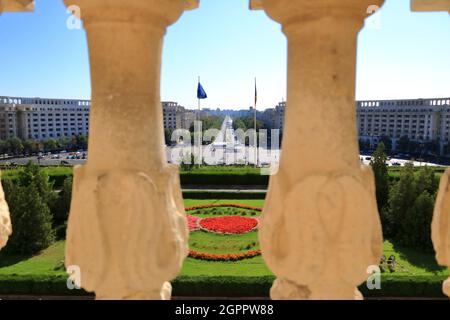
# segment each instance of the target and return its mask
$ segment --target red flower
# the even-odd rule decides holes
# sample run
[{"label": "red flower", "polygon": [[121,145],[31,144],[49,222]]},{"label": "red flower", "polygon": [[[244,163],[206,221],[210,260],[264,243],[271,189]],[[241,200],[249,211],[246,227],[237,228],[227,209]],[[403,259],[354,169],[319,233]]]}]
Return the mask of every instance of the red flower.
[{"label": "red flower", "polygon": [[192,231],[198,230],[199,228],[198,222],[199,218],[191,215],[186,215],[186,216],[188,223],[189,230]]},{"label": "red flower", "polygon": [[200,220],[199,224],[201,228],[206,230],[218,233],[236,234],[245,233],[251,231],[256,228],[258,224],[258,220],[254,218],[245,217],[239,216],[224,216],[220,217],[206,218]]},{"label": "red flower", "polygon": [[217,207],[232,207],[245,209],[259,211],[261,212],[263,210],[260,208],[246,205],[236,204],[210,204],[208,205],[201,205],[189,207],[185,208],[186,211],[190,211],[200,209],[210,208]]},{"label": "red flower", "polygon": [[261,254],[261,251],[259,250],[248,251],[243,253],[233,254],[216,254],[204,253],[193,250],[189,250],[189,257],[196,259],[210,261],[236,261],[257,256]]}]

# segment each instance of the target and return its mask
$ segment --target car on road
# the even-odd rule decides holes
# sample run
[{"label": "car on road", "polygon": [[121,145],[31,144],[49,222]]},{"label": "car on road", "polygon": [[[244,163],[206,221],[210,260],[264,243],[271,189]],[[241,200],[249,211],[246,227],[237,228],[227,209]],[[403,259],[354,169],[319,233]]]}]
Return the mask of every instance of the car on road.
[{"label": "car on road", "polygon": [[59,163],[62,165],[70,165],[70,163],[64,160],[63,160]]},{"label": "car on road", "polygon": [[371,159],[371,157],[369,156],[364,158],[366,159],[364,160],[366,160],[370,161]]},{"label": "car on road", "polygon": [[401,166],[401,164],[397,162],[394,162],[390,165],[395,166]]}]

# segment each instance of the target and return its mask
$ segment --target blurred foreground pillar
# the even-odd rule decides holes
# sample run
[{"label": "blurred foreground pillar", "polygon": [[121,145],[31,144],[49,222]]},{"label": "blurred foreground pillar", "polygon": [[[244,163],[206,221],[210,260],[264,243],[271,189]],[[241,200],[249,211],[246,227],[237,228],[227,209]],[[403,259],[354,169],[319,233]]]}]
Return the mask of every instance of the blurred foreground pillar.
[{"label": "blurred foreground pillar", "polygon": [[89,156],[86,165],[75,167],[73,196],[69,220],[66,247],[66,267],[79,266],[81,274],[81,287],[96,294],[97,299],[170,299],[171,293],[170,280],[177,276],[188,251],[187,241],[188,235],[177,167],[166,163],[160,91],[160,75],[163,38],[167,27],[178,19],[185,9],[191,9],[197,7],[197,0],[64,0],[67,6],[77,5],[86,30],[89,50],[92,91],[92,103],[90,118]]},{"label": "blurred foreground pillar", "polygon": [[[445,266],[450,267],[450,169],[448,169],[441,178],[439,190],[435,206],[432,224],[432,239],[436,254],[436,259],[439,264]],[[411,6],[413,11],[446,11],[450,13],[450,0],[411,0]],[[450,277],[443,284],[443,292],[450,297]]]},{"label": "blurred foreground pillar", "polygon": [[[10,235],[12,234],[12,229],[10,217],[9,210],[8,206],[6,202],[1,182],[0,183],[0,250],[6,245]],[[26,12],[33,11],[34,7],[34,0],[0,0],[0,14],[3,12]]]},{"label": "blurred foreground pillar", "polygon": [[378,265],[382,252],[382,233],[376,204],[373,174],[370,167],[361,167],[358,150],[355,102],[356,53],[357,37],[370,6],[383,4],[381,0],[256,0],[251,2],[251,9],[264,9],[270,17],[281,24],[288,41],[288,93],[286,118],[279,172],[271,177],[259,233],[263,257],[269,267],[277,276],[271,290],[271,298],[279,299],[362,299],[356,287],[368,278],[367,269],[369,265]]}]

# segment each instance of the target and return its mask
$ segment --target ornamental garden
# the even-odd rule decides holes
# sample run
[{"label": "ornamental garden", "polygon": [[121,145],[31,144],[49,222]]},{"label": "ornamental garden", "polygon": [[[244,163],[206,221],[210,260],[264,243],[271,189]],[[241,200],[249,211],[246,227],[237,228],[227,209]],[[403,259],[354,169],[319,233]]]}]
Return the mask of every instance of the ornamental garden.
[{"label": "ornamental garden", "polygon": [[190,246],[189,257],[196,259],[208,261],[236,261],[255,257],[261,254],[259,247],[257,236],[257,229],[259,221],[259,216],[261,212],[260,208],[235,204],[211,204],[186,208],[187,217],[190,233],[190,238],[189,242]]},{"label": "ornamental garden", "polygon": [[[239,192],[199,191],[183,191],[185,211],[190,232],[189,239],[189,253],[183,264],[182,272],[172,283],[174,296],[187,297],[191,296],[236,297],[268,297],[274,276],[267,267],[261,255],[258,239],[258,230],[265,193]],[[4,295],[89,295],[85,291],[67,288],[67,274],[64,267],[65,230],[71,195],[71,167],[48,168],[28,167],[2,171],[2,182],[10,208],[12,221],[18,230],[39,230],[39,232],[15,232],[6,248],[0,252],[0,298]],[[408,167],[388,169],[386,198],[380,203],[384,237],[384,255],[380,261],[381,275],[381,290],[369,290],[364,282],[359,288],[365,296],[408,297],[442,297],[442,281],[448,277],[449,269],[437,265],[433,251],[424,239],[429,239],[428,230],[433,206],[423,205],[433,203],[439,177],[443,169],[419,169]],[[195,181],[207,184],[254,184],[261,176],[247,167],[227,167],[226,173],[222,167],[202,167],[181,172],[182,181]],[[402,201],[405,196],[418,200],[412,202]],[[374,163],[375,174],[383,175],[384,170],[378,170]],[[404,194],[404,190],[411,191],[415,194]]]}]

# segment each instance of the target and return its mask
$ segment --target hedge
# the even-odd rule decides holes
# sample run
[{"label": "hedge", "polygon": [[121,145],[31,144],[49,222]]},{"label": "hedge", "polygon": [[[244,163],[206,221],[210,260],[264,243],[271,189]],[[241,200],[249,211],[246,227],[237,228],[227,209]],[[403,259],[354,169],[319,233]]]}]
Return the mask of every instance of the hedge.
[{"label": "hedge", "polygon": [[232,192],[216,191],[183,191],[182,193],[184,199],[265,199],[266,195],[266,192],[258,192],[236,191]]},{"label": "hedge", "polygon": [[[266,175],[261,175],[255,172],[247,172],[230,169],[228,172],[223,169],[219,171],[189,172],[184,171],[180,173],[180,181],[182,186],[195,185],[206,185],[229,186],[235,185],[267,187],[270,176]],[[49,178],[54,184],[54,188],[61,188],[65,179],[73,174],[71,173],[60,170],[52,170],[53,168],[49,167]],[[400,172],[401,168],[393,167],[388,168],[390,183],[397,181],[400,176]],[[6,170],[2,176],[2,180],[15,180],[16,176],[7,174]],[[442,167],[433,167],[434,172],[439,176],[446,170]],[[249,199],[261,199],[262,195],[260,195],[253,198],[252,195]],[[236,198],[233,196],[234,199],[238,199],[241,197]]]},{"label": "hedge", "polygon": [[180,173],[180,180],[182,185],[257,185],[268,186],[269,176],[265,175],[255,174],[235,174],[231,173],[227,174],[215,174],[207,173],[209,174],[195,173]]},{"label": "hedge", "polygon": [[[173,296],[196,297],[268,297],[274,278],[273,276],[254,277],[248,276],[244,277],[222,276],[181,276],[172,281],[173,291]],[[446,298],[442,291],[442,283],[446,277],[442,276],[394,276],[390,275],[386,276],[382,275],[381,286],[381,290],[368,290],[364,282],[359,288],[365,297],[413,297]],[[66,277],[62,275],[35,277],[37,276],[0,275],[0,295],[54,295],[81,296],[92,295],[83,290],[68,290],[66,286]]]}]

